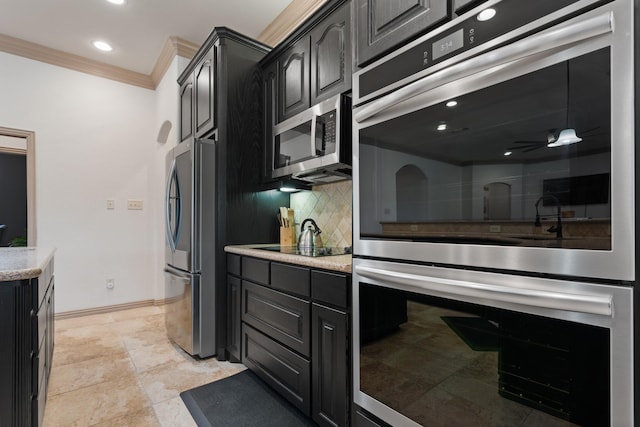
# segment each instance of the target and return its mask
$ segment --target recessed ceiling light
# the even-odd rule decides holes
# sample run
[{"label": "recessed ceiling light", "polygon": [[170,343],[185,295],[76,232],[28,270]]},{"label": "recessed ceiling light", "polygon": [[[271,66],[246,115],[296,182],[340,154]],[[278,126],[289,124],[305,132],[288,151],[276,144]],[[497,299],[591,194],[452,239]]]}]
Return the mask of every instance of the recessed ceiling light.
[{"label": "recessed ceiling light", "polygon": [[458,102],[454,100],[450,100],[452,101],[448,101],[445,105],[447,105],[445,106],[451,108],[457,106]]},{"label": "recessed ceiling light", "polygon": [[513,153],[510,151],[505,151],[504,154],[504,156],[509,156]]},{"label": "recessed ceiling light", "polygon": [[489,8],[484,10],[477,15],[477,20],[480,21],[486,21],[492,19],[496,14],[496,10],[492,8]]},{"label": "recessed ceiling light", "polygon": [[106,0],[109,2],[113,4],[119,5],[123,5],[126,4],[126,0]]},{"label": "recessed ceiling light", "polygon": [[105,52],[109,52],[113,50],[112,46],[108,43],[103,41],[97,40],[92,42],[93,46],[98,49]]},{"label": "recessed ceiling light", "polygon": [[438,125],[437,130],[439,131],[443,131],[447,129],[447,127],[446,123],[442,123]]}]

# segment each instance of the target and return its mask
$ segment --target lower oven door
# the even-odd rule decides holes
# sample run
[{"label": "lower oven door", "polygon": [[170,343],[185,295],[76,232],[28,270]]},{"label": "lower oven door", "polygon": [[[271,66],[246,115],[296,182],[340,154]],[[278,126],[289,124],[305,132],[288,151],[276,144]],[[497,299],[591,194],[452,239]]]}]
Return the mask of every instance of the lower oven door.
[{"label": "lower oven door", "polygon": [[633,426],[633,387],[632,288],[572,282],[357,259],[354,263],[354,402],[393,426],[481,426],[498,425],[521,426],[568,426],[572,425]]}]

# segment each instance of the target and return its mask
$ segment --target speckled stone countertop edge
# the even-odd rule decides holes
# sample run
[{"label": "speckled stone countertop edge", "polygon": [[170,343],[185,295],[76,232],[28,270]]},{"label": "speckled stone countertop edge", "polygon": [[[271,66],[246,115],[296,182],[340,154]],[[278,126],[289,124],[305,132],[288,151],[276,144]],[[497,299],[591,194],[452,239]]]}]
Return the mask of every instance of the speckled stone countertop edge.
[{"label": "speckled stone countertop edge", "polygon": [[24,280],[34,278],[40,276],[44,268],[54,255],[55,249],[50,248],[28,247],[10,247],[6,248],[0,248],[0,282],[4,282]]},{"label": "speckled stone countertop edge", "polygon": [[225,252],[265,259],[268,260],[282,262],[316,268],[347,273],[351,274],[352,268],[352,259],[351,255],[341,255],[317,257],[311,257],[300,255],[287,254],[259,249],[261,247],[267,247],[276,245],[278,244],[255,244],[251,245],[235,245],[225,246]]}]

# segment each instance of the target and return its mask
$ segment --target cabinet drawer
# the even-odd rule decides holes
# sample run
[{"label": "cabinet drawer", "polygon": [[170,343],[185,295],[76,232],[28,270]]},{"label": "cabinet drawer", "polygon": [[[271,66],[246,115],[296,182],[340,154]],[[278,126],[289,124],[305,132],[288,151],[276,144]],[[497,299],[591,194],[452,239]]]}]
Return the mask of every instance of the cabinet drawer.
[{"label": "cabinet drawer", "polygon": [[241,256],[233,254],[227,254],[227,272],[230,274],[237,275],[235,276],[240,276],[241,272]]},{"label": "cabinet drawer", "polygon": [[248,257],[243,257],[241,265],[242,277],[249,280],[259,283],[267,285],[269,284],[269,261]]},{"label": "cabinet drawer", "polygon": [[310,297],[310,268],[300,267],[272,262],[271,267],[271,287],[306,297]]},{"label": "cabinet drawer", "polygon": [[242,303],[242,320],[285,345],[307,357],[310,355],[310,302],[246,281],[242,281],[242,290],[243,294]]},{"label": "cabinet drawer", "polygon": [[243,353],[242,362],[249,368],[306,415],[310,415],[310,362],[247,325],[243,323]]},{"label": "cabinet drawer", "polygon": [[350,285],[350,276],[322,271],[313,270],[311,273],[311,295],[313,300],[346,309],[349,305]]}]

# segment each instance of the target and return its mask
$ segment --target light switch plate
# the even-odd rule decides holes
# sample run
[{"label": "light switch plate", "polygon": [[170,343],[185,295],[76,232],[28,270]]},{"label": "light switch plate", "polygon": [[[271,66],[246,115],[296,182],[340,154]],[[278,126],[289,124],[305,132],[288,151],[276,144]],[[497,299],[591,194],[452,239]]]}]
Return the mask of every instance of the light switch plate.
[{"label": "light switch plate", "polygon": [[115,209],[115,200],[111,199],[107,199],[106,202],[106,209],[111,210]]}]

